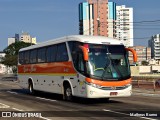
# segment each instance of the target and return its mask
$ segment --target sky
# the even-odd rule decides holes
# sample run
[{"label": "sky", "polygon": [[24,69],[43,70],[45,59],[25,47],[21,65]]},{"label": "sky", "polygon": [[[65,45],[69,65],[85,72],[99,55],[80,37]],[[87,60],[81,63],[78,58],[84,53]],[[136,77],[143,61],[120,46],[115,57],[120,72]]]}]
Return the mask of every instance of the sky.
[{"label": "sky", "polygon": [[[14,37],[15,33],[21,34],[23,30],[23,32],[28,32],[32,37],[36,37],[38,43],[59,37],[70,35],[79,34],[79,23],[78,4],[87,0],[0,0],[0,51],[7,47],[8,39],[10,37]],[[134,20],[134,45],[139,45],[148,46],[148,40],[152,35],[160,33],[160,19],[160,0],[109,0],[109,2],[115,2],[119,5],[125,5],[128,7],[132,7],[134,15],[133,14]],[[150,22],[144,22],[148,20]]]}]

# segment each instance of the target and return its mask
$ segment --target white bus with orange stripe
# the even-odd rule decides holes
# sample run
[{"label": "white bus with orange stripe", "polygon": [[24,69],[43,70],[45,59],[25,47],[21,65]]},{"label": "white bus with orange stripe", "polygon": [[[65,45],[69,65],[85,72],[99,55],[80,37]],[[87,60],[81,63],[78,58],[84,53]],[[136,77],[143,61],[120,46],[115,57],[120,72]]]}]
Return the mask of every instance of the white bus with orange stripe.
[{"label": "white bus with orange stripe", "polygon": [[132,92],[131,77],[127,51],[131,51],[133,54],[133,58],[136,63],[137,58],[135,51],[129,48],[125,48],[121,42],[117,40],[101,36],[93,36],[73,35],[51,40],[35,45],[21,49],[19,52],[18,78],[21,86],[25,88],[29,89],[30,93],[34,93],[34,91],[42,91],[54,93],[63,94],[65,100],[71,100],[73,96],[88,98],[100,98],[121,97],[125,97],[130,96]]}]

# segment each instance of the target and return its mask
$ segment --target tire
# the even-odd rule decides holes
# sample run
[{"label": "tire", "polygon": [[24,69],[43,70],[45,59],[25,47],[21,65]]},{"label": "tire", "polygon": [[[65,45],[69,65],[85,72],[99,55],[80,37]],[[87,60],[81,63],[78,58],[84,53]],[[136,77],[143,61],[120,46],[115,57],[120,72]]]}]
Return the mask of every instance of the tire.
[{"label": "tire", "polygon": [[33,84],[30,80],[29,85],[29,93],[32,95],[36,94],[35,93],[33,86]]},{"label": "tire", "polygon": [[72,101],[73,97],[72,95],[72,91],[70,85],[68,84],[64,86],[64,100],[68,101]]}]

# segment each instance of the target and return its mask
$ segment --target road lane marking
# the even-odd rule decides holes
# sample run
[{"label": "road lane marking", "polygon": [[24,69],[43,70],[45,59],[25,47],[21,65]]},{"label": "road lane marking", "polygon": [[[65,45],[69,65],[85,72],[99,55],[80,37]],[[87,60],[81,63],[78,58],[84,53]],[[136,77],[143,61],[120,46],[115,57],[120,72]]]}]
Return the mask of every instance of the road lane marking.
[{"label": "road lane marking", "polygon": [[40,116],[42,117],[38,117],[45,120],[53,120],[45,117]]},{"label": "road lane marking", "polygon": [[19,111],[23,111],[23,110],[15,108],[11,108],[14,110]]},{"label": "road lane marking", "polygon": [[[119,114],[130,116],[130,114],[128,114],[120,112],[110,110],[104,109],[103,110],[103,111],[110,112],[114,113]],[[157,120],[159,119],[155,119],[146,117],[134,116],[132,117],[137,117],[148,120]]]},{"label": "road lane marking", "polygon": [[9,108],[11,107],[2,103],[0,103],[0,108]]},{"label": "road lane marking", "polygon": [[129,116],[130,115],[125,113],[113,111],[111,110],[103,109],[103,111],[115,113],[125,115]]},{"label": "road lane marking", "polygon": [[7,91],[8,93],[15,94],[19,94],[17,92]]},{"label": "road lane marking", "polygon": [[56,100],[48,99],[40,97],[35,97],[42,100],[52,101],[53,102],[58,101]]}]

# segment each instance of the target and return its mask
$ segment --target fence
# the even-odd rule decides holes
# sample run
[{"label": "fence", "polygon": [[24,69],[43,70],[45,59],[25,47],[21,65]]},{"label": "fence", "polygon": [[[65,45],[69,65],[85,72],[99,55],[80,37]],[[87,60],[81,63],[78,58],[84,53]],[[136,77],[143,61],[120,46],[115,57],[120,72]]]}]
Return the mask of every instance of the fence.
[{"label": "fence", "polygon": [[159,86],[155,84],[159,81],[156,80],[160,79],[160,76],[132,76],[132,82],[133,88],[138,88],[147,89],[155,91],[160,91],[160,86]]}]

